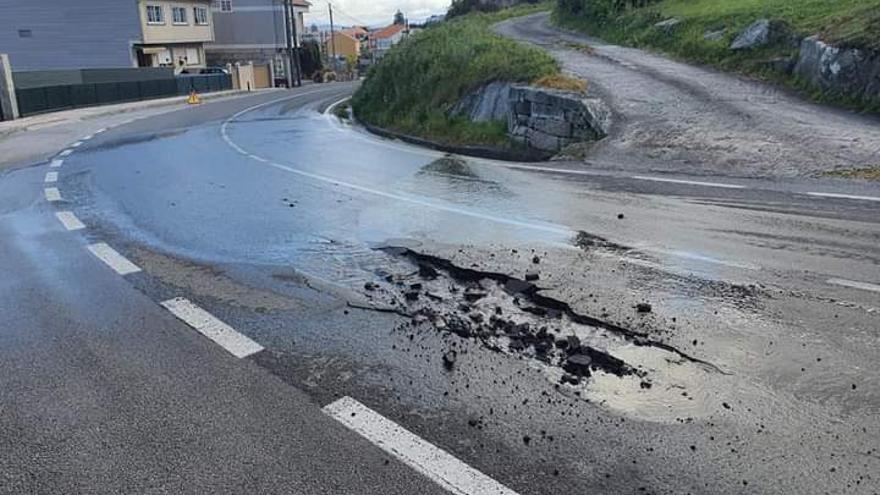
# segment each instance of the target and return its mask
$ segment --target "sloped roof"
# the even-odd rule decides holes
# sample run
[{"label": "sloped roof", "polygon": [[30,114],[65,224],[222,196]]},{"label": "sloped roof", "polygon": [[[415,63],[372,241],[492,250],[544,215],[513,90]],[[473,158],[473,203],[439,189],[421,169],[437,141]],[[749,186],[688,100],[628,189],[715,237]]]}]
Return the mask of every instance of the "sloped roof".
[{"label": "sloped roof", "polygon": [[371,37],[375,39],[382,39],[389,38],[395,35],[406,28],[406,26],[402,24],[394,24],[378,30],[372,33]]}]

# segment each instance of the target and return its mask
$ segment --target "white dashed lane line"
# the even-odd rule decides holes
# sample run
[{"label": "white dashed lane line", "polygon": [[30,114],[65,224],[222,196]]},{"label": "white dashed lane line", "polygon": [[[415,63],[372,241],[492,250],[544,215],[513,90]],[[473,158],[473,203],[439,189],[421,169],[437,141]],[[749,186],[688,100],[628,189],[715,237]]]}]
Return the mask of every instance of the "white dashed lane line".
[{"label": "white dashed lane line", "polygon": [[71,149],[65,149],[58,154],[58,156],[63,157],[69,156],[69,155],[73,153],[73,150]]},{"label": "white dashed lane line", "polygon": [[242,334],[185,298],[176,298],[160,303],[178,318],[203,335],[213,341],[238,358],[244,358],[263,350],[263,347],[246,336]]},{"label": "white dashed lane line", "polygon": [[53,168],[59,168],[63,164],[64,160],[60,159],[55,159],[50,162],[50,167]]},{"label": "white dashed lane line", "polygon": [[124,276],[132,273],[141,272],[140,268],[131,262],[105,243],[96,243],[88,246],[89,251],[119,274]]},{"label": "white dashed lane line", "polygon": [[517,495],[513,491],[446,452],[389,420],[350,397],[344,397],[324,407],[324,412],[360,435],[452,493],[460,495]]},{"label": "white dashed lane line", "polygon": [[84,229],[85,225],[70,211],[62,211],[56,213],[56,216],[66,229],[71,231]]},{"label": "white dashed lane line", "polygon": [[52,183],[57,182],[58,178],[58,172],[47,172],[44,179],[44,182],[48,183]]},{"label": "white dashed lane line", "polygon": [[664,178],[644,176],[633,176],[633,179],[658,182],[670,183],[687,185],[691,185],[720,188],[737,189],[744,189],[747,187],[739,185],[720,183],[697,181],[684,180]]},{"label": "white dashed lane line", "polygon": [[60,201],[62,200],[60,192],[57,188],[54,187],[44,188],[45,197],[47,201],[52,202]]},{"label": "white dashed lane line", "polygon": [[78,141],[70,145],[71,148],[77,148],[83,144],[83,142],[82,141]]},{"label": "white dashed lane line", "polygon": [[880,285],[865,282],[861,282],[843,279],[835,278],[827,280],[827,283],[841,286],[880,293]]},{"label": "white dashed lane line", "polygon": [[807,192],[806,194],[811,196],[818,197],[830,198],[839,199],[847,199],[863,201],[871,201],[880,202],[880,197],[870,196],[853,195],[845,194],[833,193],[811,192]]}]

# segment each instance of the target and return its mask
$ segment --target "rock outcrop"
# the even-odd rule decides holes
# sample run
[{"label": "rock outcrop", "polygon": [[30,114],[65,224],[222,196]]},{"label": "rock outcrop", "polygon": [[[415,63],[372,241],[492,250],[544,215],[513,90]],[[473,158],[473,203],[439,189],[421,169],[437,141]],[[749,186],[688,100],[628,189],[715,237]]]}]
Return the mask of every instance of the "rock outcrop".
[{"label": "rock outcrop", "polygon": [[497,120],[506,121],[509,108],[510,91],[512,84],[505,82],[493,82],[475,91],[470,92],[455,105],[450,113],[456,116],[467,116],[472,122],[483,122]]},{"label": "rock outcrop", "polygon": [[790,29],[786,23],[779,21],[772,21],[768,19],[759,19],[750,25],[734,39],[730,46],[730,50],[744,50],[757,48],[787,41],[790,37]]},{"label": "rock outcrop", "polygon": [[805,81],[827,93],[847,96],[867,101],[880,101],[880,52],[873,52],[852,48],[840,48],[821,41],[818,36],[811,36],[801,42],[799,56],[793,72]]}]

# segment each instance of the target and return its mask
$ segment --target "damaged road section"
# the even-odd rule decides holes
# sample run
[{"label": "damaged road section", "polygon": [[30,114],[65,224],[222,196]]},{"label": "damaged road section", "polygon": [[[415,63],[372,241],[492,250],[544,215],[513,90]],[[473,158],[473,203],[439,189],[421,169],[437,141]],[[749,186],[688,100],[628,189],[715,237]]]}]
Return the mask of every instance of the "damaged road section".
[{"label": "damaged road section", "polygon": [[[367,283],[364,288],[372,305],[363,309],[395,312],[410,319],[406,329],[426,330],[431,329],[478,342],[489,350],[536,360],[548,366],[559,383],[575,386],[586,383],[596,372],[639,380],[642,389],[652,388],[651,368],[625,361],[614,355],[614,350],[629,346],[652,349],[665,355],[663,360],[671,365],[686,363],[698,365],[706,371],[720,371],[717,367],[665,343],[653,340],[647,335],[576,311],[567,303],[541,294],[541,289],[533,282],[538,279],[536,272],[522,279],[502,273],[483,271],[458,266],[448,260],[398,247],[386,247],[380,249],[390,255],[407,259],[415,266],[413,272],[402,274],[383,274],[383,283]],[[443,365],[449,370],[455,369],[456,351],[448,350],[443,353]]]}]

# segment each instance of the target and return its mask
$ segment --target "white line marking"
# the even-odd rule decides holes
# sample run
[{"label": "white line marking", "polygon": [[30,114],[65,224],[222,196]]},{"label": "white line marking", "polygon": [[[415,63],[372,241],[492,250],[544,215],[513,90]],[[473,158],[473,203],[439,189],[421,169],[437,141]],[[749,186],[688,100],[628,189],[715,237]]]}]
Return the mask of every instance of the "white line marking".
[{"label": "white line marking", "polygon": [[67,149],[60,152],[58,156],[63,157],[69,156],[74,151],[71,149]]},{"label": "white line marking", "polygon": [[70,145],[71,148],[77,148],[83,144],[83,142],[82,141],[78,141]]},{"label": "white line marking", "polygon": [[44,179],[44,182],[48,183],[52,183],[57,182],[58,178],[58,172],[47,172]]},{"label": "white line marking", "polygon": [[433,445],[349,397],[344,397],[322,408],[327,414],[438,484],[445,489],[457,495],[481,495],[485,494],[516,495],[514,491],[464,463],[445,451]]},{"label": "white line marking", "polygon": [[62,211],[56,213],[56,216],[66,229],[70,231],[85,229],[85,225],[70,211]]},{"label": "white line marking", "polygon": [[93,135],[88,135],[82,138],[81,137],[81,141],[86,141],[90,140],[95,136]]},{"label": "white line marking", "polygon": [[46,200],[52,202],[61,201],[62,199],[60,192],[57,188],[53,187],[48,188],[44,188],[44,192]]},{"label": "white line marking", "polygon": [[133,273],[139,272],[142,270],[105,243],[98,243],[87,246],[94,255],[105,263],[122,276]]},{"label": "white line marking", "polygon": [[240,359],[264,350],[262,346],[242,334],[185,298],[176,298],[160,303],[178,318]]},{"label": "white line marking", "polygon": [[745,189],[745,186],[710,182],[694,181],[663,178],[643,176],[632,176],[633,179],[650,181],[670,183],[690,185],[695,185],[707,187],[712,187],[734,189]]},{"label": "white line marking", "polygon": [[810,196],[821,197],[843,199],[849,199],[867,201],[880,201],[880,197],[868,196],[853,195],[833,193],[811,192],[805,193]]},{"label": "white line marking", "polygon": [[[401,194],[391,193],[347,182],[330,177],[303,171],[289,166],[266,160],[267,164],[278,169],[316,180],[383,197],[411,203],[434,209],[513,226],[533,229],[570,237],[574,235],[574,231],[563,226],[552,224],[542,224],[499,217],[488,214],[466,210],[452,206],[435,203],[418,198],[410,197]],[[223,140],[236,151],[245,156],[251,156],[252,154],[236,144],[228,135],[228,125],[245,113],[273,104],[311,94],[326,92],[327,91],[319,90],[262,103],[245,109],[228,118],[221,126],[221,135]]]},{"label": "white line marking", "polygon": [[52,168],[59,168],[63,164],[64,160],[60,159],[56,159],[51,161],[50,166]]},{"label": "white line marking", "polygon": [[99,134],[107,131],[107,130],[106,126],[105,128],[101,128],[96,131],[95,130],[95,134]]},{"label": "white line marking", "polygon": [[880,292],[880,285],[870,284],[872,283],[854,281],[843,279],[834,278],[826,281],[830,284],[838,285],[863,290],[875,292]]}]

